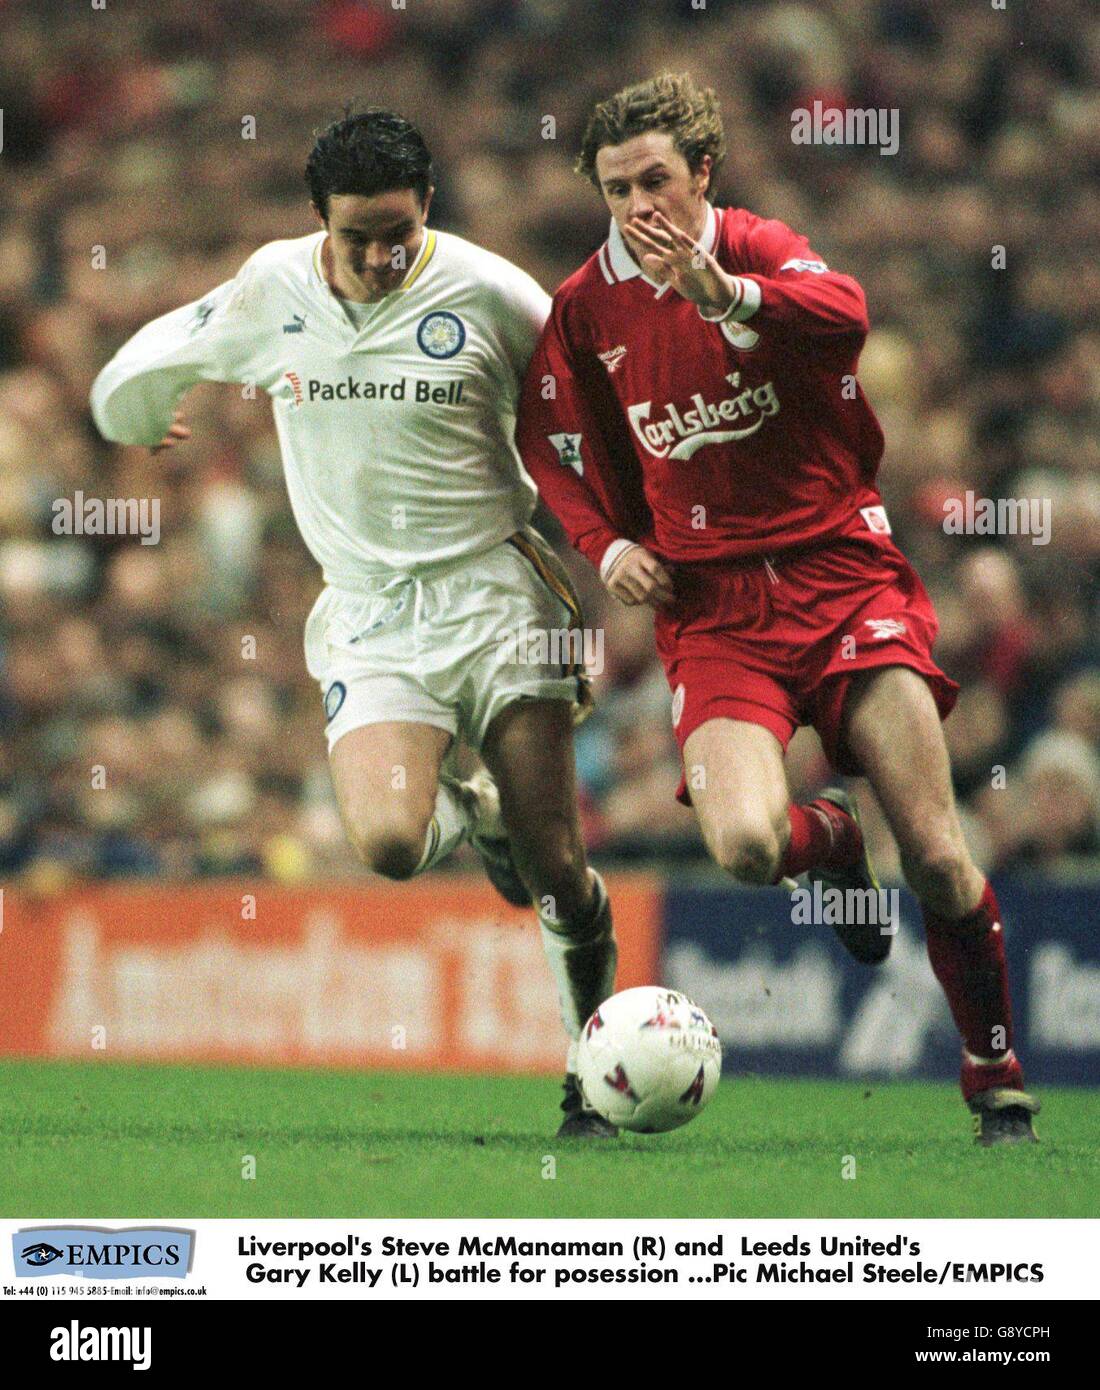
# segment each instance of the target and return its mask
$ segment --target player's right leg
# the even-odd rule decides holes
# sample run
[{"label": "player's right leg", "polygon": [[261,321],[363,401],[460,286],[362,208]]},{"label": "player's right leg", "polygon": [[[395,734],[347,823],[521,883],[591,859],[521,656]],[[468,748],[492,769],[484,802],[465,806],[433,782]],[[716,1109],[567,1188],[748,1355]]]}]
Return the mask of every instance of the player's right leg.
[{"label": "player's right leg", "polygon": [[[747,720],[722,717],[705,720],[684,739],[683,747],[685,787],[696,810],[705,844],[715,862],[742,883],[761,885],[777,884],[803,873],[867,892],[877,888],[852,803],[832,792],[803,805],[791,802],[783,762],[782,722],[774,718],[775,729]],[[876,963],[883,958],[891,940],[876,933],[870,942],[860,916],[833,924],[842,945],[861,963]]]},{"label": "player's right leg", "polygon": [[393,880],[409,879],[443,861],[467,838],[480,854],[492,884],[514,906],[530,906],[530,896],[513,862],[510,845],[500,823],[499,797],[493,780],[484,769],[463,783],[441,771],[452,735],[438,726],[400,721],[389,721],[354,727],[335,741],[330,753],[330,768],[338,806],[348,838],[366,867]]},{"label": "player's right leg", "polygon": [[[461,783],[447,774],[443,762],[459,728],[453,704],[429,691],[416,657],[423,650],[415,619],[417,585],[410,579],[397,577],[359,595],[328,588],[320,595],[305,628],[306,665],[321,687],[332,776],[340,813],[349,838],[366,865],[391,879],[406,879],[437,864],[469,837],[487,862],[487,849],[479,842],[496,808],[495,790],[486,776],[482,784]],[[502,887],[507,846],[494,853],[494,886]],[[523,886],[512,871],[516,889],[508,899],[513,902]]]},{"label": "player's right leg", "polygon": [[457,790],[440,783],[440,768],[453,736],[445,729],[431,725],[407,722],[380,722],[352,728],[335,743],[330,752],[330,770],[340,814],[349,840],[364,864],[375,872],[391,879],[405,880],[450,852],[469,833],[469,812]]},{"label": "player's right leg", "polygon": [[784,748],[774,733],[758,724],[725,717],[708,719],[685,739],[683,754],[685,779],[708,852],[717,864],[742,883],[769,884],[777,882],[781,860],[790,836],[787,814],[789,795],[783,762]]},{"label": "player's right leg", "polygon": [[[805,604],[792,620],[779,603],[781,590],[772,565],[763,561],[741,566],[688,568],[677,573],[684,612],[657,611],[655,623],[656,644],[672,693],[673,726],[685,768],[678,800],[695,806],[704,840],[714,861],[742,883],[765,885],[792,880],[804,873],[839,876],[847,887],[875,888],[858,823],[848,808],[824,796],[806,804],[792,804],[783,765],[786,746],[805,716],[795,683],[810,635],[804,629]],[[841,942],[857,960],[868,961],[863,942],[847,920],[834,925]]]}]

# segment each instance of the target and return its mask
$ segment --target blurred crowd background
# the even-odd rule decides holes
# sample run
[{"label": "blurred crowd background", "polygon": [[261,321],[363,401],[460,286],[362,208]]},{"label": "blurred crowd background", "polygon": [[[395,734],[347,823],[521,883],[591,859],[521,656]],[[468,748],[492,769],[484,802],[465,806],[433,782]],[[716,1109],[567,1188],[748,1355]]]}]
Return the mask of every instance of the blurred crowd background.
[{"label": "blurred crowd background", "polygon": [[[730,151],[714,200],[785,220],[866,288],[873,328],[860,373],[888,439],[879,481],[899,540],[934,595],[942,624],[937,658],[964,689],[946,729],[973,850],[987,869],[1075,868],[1100,865],[1100,11],[1086,0],[961,5],[952,0],[819,0],[811,5],[726,0],[382,0],[152,0],[98,10],[54,0],[0,1],[0,870],[10,879],[264,873],[279,879],[360,872],[344,842],[329,788],[319,691],[303,669],[301,627],[322,582],[290,518],[268,403],[229,387],[201,387],[185,403],[194,438],[167,456],[105,445],[90,422],[87,391],[100,366],[140,324],[226,280],[261,242],[314,231],[301,172],[314,134],[351,102],[392,107],[421,125],[437,165],[432,221],[514,259],[551,291],[605,238],[608,215],[571,167],[592,101],[661,68],[686,69],[721,94]],[[682,863],[702,854],[691,814],[672,801],[678,770],[665,681],[654,655],[649,611],[614,606],[580,559],[568,555],[592,625],[607,629],[598,710],[578,735],[586,829],[597,857]],[[160,497],[162,541],[52,535],[52,502],[81,491],[92,497]],[[790,111],[813,104],[900,109],[900,151],[792,144]],[[944,500],[965,493],[1051,500],[1051,541],[944,534]],[[816,792],[829,777],[815,735],[800,732],[788,760],[795,795]],[[898,860],[873,805],[869,827],[886,873]]]}]

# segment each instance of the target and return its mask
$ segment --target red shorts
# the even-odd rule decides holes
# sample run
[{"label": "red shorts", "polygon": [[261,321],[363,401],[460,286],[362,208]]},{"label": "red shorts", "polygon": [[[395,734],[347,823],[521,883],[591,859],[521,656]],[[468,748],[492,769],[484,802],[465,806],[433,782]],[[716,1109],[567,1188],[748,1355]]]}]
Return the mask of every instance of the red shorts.
[{"label": "red shorts", "polygon": [[[855,776],[862,770],[842,739],[842,711],[852,674],[877,667],[905,666],[921,674],[929,684],[942,720],[952,711],[959,690],[930,657],[939,624],[926,589],[889,535],[860,530],[857,534],[826,542],[823,547],[765,560],[673,566],[678,602],[674,609],[656,611],[656,644],[671,689],[673,725],[681,751],[688,736],[707,720],[722,717],[756,723],[772,732],[785,750],[797,726],[813,725],[835,770]],[[691,804],[682,779],[677,799]]]}]

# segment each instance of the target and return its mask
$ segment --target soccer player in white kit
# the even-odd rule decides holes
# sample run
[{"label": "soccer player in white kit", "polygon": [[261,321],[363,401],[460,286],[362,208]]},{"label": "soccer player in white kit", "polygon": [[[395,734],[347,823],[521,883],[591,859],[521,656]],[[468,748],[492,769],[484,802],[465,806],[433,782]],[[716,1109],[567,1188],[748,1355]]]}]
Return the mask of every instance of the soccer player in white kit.
[{"label": "soccer player in white kit", "polygon": [[[431,156],[417,128],[393,113],[373,109],[338,120],[316,140],[305,171],[320,232],[261,246],[230,282],[142,327],[101,371],[90,394],[94,420],[106,439],[123,444],[173,448],[191,435],[176,407],[184,392],[201,380],[256,385],[271,397],[290,501],[304,539],[326,581],[305,628],[306,663],[321,688],[333,785],[348,836],[367,866],[391,879],[406,879],[431,867],[469,838],[498,890],[514,905],[535,905],[570,1041],[561,1137],[604,1137],[616,1131],[585,1105],[575,1079],[575,1045],[582,1023],[614,989],[616,950],[607,895],[599,875],[587,865],[577,811],[572,726],[587,694],[579,665],[544,660],[578,650],[567,641],[582,619],[567,573],[530,524],[536,493],[512,442],[520,383],[549,310],[550,299],[534,280],[503,258],[426,224],[433,191]],[[449,756],[460,738],[478,751],[487,768],[463,784],[449,773]]]}]

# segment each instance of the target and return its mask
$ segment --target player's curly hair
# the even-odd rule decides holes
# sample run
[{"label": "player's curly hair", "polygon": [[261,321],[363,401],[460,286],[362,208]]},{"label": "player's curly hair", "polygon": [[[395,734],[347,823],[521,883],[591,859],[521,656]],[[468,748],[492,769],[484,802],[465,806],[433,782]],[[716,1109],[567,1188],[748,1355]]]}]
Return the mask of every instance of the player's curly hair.
[{"label": "player's curly hair", "polygon": [[327,199],[334,194],[355,194],[370,196],[383,192],[412,188],[422,205],[433,180],[432,157],[419,130],[403,117],[380,108],[370,108],[356,114],[346,106],[343,117],[331,124],[318,136],[306,163],[305,174],[312,201],[327,221],[329,211]]},{"label": "player's curly hair", "polygon": [[648,80],[631,85],[595,106],[585,129],[575,171],[587,178],[599,191],[600,185],[596,169],[596,155],[601,147],[620,144],[638,135],[651,131],[668,132],[693,173],[697,173],[703,156],[711,155],[713,174],[724,158],[726,150],[719,100],[712,88],[698,89],[689,73],[672,73],[666,71]]}]

